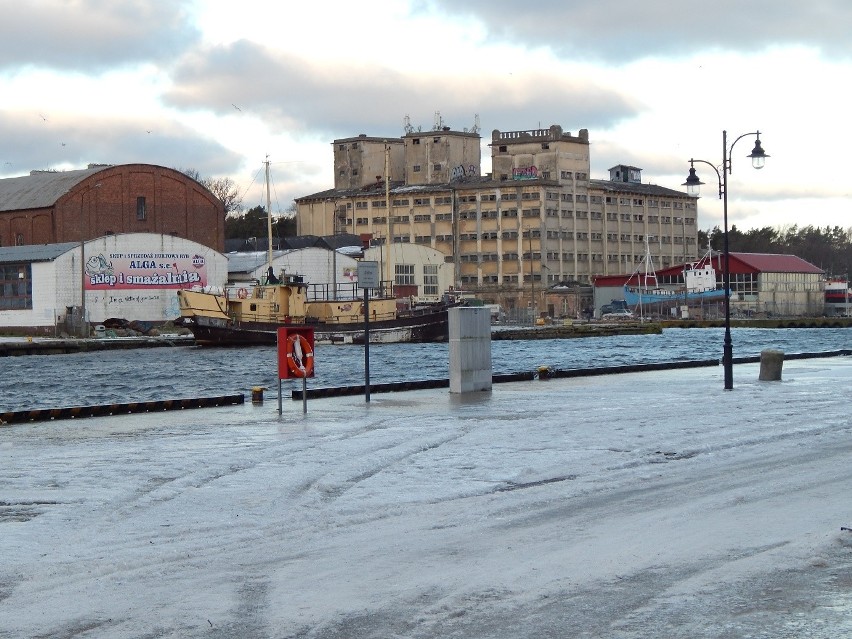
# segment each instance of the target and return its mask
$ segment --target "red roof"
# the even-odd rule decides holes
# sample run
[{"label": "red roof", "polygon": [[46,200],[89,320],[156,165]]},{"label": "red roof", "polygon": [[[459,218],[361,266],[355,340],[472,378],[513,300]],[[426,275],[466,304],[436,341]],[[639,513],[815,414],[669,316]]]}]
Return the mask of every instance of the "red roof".
[{"label": "red roof", "polygon": [[[732,274],[739,273],[797,273],[824,274],[823,270],[808,262],[796,256],[787,254],[767,254],[730,252],[730,270]],[[602,275],[594,277],[594,284],[598,287],[615,287],[625,285],[630,277],[635,278],[635,274]],[[683,272],[684,264],[656,270],[656,276],[661,277],[675,275]],[[724,257],[714,253],[712,260],[713,267],[720,273],[724,273]]]},{"label": "red roof", "polygon": [[[786,254],[740,253],[731,252],[730,257],[738,260],[755,272],[796,273],[823,274],[824,270],[794,255]],[[732,263],[730,272],[749,272],[747,271],[737,271]]]}]

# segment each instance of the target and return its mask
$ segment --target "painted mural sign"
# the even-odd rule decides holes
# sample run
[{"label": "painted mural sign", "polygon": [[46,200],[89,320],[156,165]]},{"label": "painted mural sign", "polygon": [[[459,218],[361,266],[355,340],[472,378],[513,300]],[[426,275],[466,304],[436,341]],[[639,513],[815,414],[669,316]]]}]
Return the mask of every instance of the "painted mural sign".
[{"label": "painted mural sign", "polygon": [[536,179],[538,176],[538,172],[537,167],[533,166],[525,167],[514,168],[512,171],[512,180],[525,180]]},{"label": "painted mural sign", "polygon": [[176,253],[110,253],[106,255],[102,253],[87,258],[85,285],[86,290],[147,289],[176,289],[207,285],[207,275],[205,258],[199,255]]}]

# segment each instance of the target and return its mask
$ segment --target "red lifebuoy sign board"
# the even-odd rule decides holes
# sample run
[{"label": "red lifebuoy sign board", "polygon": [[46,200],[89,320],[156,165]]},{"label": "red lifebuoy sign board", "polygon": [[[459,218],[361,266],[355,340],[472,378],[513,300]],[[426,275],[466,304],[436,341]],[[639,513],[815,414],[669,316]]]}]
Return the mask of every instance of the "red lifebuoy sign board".
[{"label": "red lifebuoy sign board", "polygon": [[310,327],[283,327],[277,329],[277,343],[279,379],[314,377],[315,364],[314,359],[314,329]]}]

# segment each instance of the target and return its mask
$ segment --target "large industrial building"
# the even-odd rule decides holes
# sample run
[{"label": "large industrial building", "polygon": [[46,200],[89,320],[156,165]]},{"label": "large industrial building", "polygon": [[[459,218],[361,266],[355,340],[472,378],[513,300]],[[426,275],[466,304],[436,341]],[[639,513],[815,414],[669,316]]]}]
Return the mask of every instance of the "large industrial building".
[{"label": "large industrial building", "polygon": [[[296,199],[298,234],[330,235],[343,232],[371,236],[373,244],[402,243],[425,245],[443,253],[454,267],[455,287],[507,308],[534,307],[542,289],[567,281],[589,286],[595,276],[630,272],[645,256],[646,244],[656,262],[664,267],[697,259],[697,203],[684,192],[642,182],[641,169],[623,164],[610,169],[609,179],[591,179],[588,130],[582,129],[574,136],[557,125],[544,129],[492,133],[491,147],[492,173],[481,176],[480,135],[475,131],[453,131],[444,127],[429,132],[409,131],[399,139],[359,136],[334,141],[335,188]],[[383,279],[399,282],[420,265],[388,263]]]}]

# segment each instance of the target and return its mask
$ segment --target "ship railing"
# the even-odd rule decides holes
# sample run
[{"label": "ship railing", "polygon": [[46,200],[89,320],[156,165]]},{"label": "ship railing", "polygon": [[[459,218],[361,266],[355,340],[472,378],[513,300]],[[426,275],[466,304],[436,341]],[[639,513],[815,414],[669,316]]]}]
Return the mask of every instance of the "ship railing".
[{"label": "ship railing", "polygon": [[[307,301],[348,300],[363,300],[364,296],[364,289],[358,287],[358,282],[338,282],[336,285],[332,283],[308,284],[306,293]],[[381,281],[379,289],[368,289],[369,299],[377,299],[386,298],[391,290],[390,282],[386,281]]]}]

